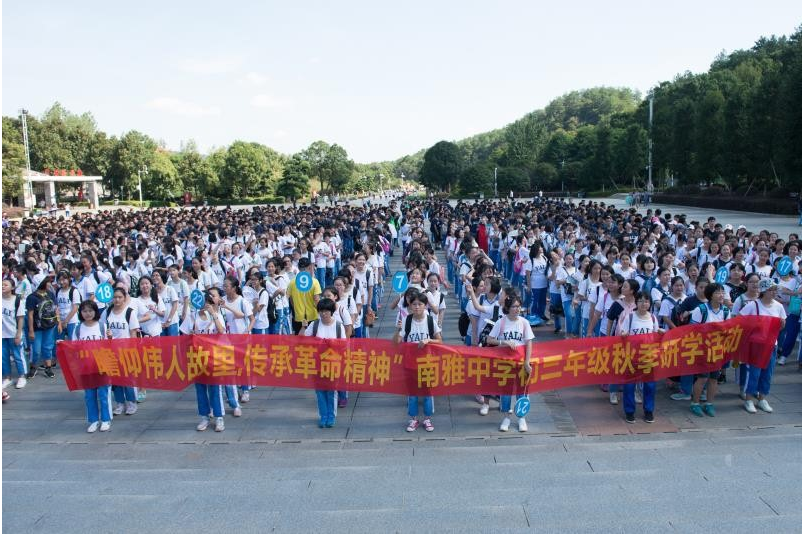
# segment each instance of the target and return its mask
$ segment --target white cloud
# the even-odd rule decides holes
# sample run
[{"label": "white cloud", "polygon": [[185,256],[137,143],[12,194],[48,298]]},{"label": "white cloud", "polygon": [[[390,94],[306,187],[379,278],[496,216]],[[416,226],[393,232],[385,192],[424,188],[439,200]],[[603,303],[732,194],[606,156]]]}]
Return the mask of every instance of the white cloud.
[{"label": "white cloud", "polygon": [[259,108],[278,108],[285,107],[287,103],[268,94],[257,94],[252,98],[250,102],[252,106]]},{"label": "white cloud", "polygon": [[247,73],[240,81],[244,84],[255,86],[261,86],[266,84],[268,80],[268,77],[259,73],[251,71]]},{"label": "white cloud", "polygon": [[213,115],[220,115],[220,108],[216,106],[203,106],[199,104],[171,97],[158,97],[148,101],[145,105],[146,108],[160,111],[176,115],[191,117],[197,117]]},{"label": "white cloud", "polygon": [[200,59],[188,59],[182,62],[181,67],[185,71],[197,74],[203,74],[207,75],[228,73],[236,70],[242,65],[243,61],[241,57],[233,56],[217,56],[215,57]]}]

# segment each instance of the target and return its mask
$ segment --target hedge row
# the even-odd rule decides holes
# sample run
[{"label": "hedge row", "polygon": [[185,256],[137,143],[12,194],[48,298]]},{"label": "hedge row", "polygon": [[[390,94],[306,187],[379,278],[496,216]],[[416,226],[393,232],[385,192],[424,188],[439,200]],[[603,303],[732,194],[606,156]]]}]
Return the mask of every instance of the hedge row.
[{"label": "hedge row", "polygon": [[783,199],[763,197],[747,197],[723,194],[716,196],[700,196],[657,193],[652,196],[652,202],[657,203],[736,211],[752,212],[781,215],[796,215],[800,213],[800,198],[789,198]]}]

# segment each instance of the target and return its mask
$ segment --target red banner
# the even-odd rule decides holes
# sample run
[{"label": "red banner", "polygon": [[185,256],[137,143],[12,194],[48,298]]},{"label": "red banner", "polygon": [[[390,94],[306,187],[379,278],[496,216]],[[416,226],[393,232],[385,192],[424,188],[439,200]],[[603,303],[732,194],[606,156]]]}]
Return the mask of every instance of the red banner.
[{"label": "red banner", "polygon": [[263,335],[203,335],[102,341],[60,342],[56,352],[69,390],[92,388],[108,384],[180,391],[193,383],[272,386],[328,390],[371,391],[405,395],[514,394],[593,384],[653,381],[675,376],[714,371],[732,360],[766,368],[781,325],[778,318],[749,316],[734,318],[724,322],[682,327],[664,333],[534,343],[531,360],[532,372],[529,379],[523,370],[524,348],[480,348],[430,343],[420,350],[415,343],[398,344],[378,339],[324,340],[310,337]]}]

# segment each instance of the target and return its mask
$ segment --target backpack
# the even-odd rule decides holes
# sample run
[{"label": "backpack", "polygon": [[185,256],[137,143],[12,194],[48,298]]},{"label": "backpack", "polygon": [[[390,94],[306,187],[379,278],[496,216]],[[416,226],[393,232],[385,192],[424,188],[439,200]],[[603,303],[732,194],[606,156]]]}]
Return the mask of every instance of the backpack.
[{"label": "backpack", "polygon": [[[701,324],[706,324],[708,316],[708,311],[709,307],[707,303],[702,303],[698,307],[701,312]],[[727,320],[730,312],[729,308],[721,304],[721,308],[723,312],[723,320]],[[756,304],[757,310],[758,313],[758,304]]]},{"label": "backpack", "polygon": [[672,323],[676,326],[682,326],[688,324],[690,320],[690,314],[687,318],[683,319],[682,316],[683,311],[682,307],[683,301],[675,301],[670,297],[666,297],[675,303],[672,310],[670,316]]},{"label": "backpack", "polygon": [[492,323],[486,323],[478,337],[478,345],[483,347],[487,346],[487,338],[497,320],[499,319],[499,315],[500,307],[497,302],[493,307],[494,307],[492,318]]},{"label": "backpack", "polygon": [[[405,325],[403,341],[407,342],[410,332],[411,334],[412,322],[413,317],[410,313],[405,320]],[[427,314],[427,325],[429,337],[431,339],[433,339],[435,334],[434,329],[434,320],[431,314]]]},{"label": "backpack", "polygon": [[46,295],[41,297],[39,302],[36,307],[35,324],[36,329],[47,330],[53,328],[58,324],[57,309],[55,303],[48,292]]},{"label": "backpack", "polygon": [[731,298],[731,301],[735,301],[738,298],[744,293],[746,292],[746,288],[739,286],[735,286],[729,282],[725,283],[731,290],[730,294]]},{"label": "backpack", "polygon": [[[276,307],[275,303],[275,299],[273,296],[269,296],[268,303],[266,307],[266,312],[269,323],[273,324],[278,320],[278,316]],[[268,291],[262,288],[259,293],[260,297],[262,293]]]},{"label": "backpack", "polygon": [[139,276],[136,275],[135,272],[127,269],[126,271],[129,276],[130,280],[129,295],[135,298],[140,296],[139,281]]},{"label": "backpack", "polygon": [[[318,328],[320,323],[320,319],[316,319],[313,323],[312,337],[317,337]],[[342,325],[339,321],[335,321],[336,329],[336,334],[337,338],[341,338],[342,330]]]},{"label": "backpack", "polygon": [[463,311],[460,315],[458,322],[458,328],[460,337],[466,337],[468,333],[468,329],[470,325],[470,319],[466,311]]}]

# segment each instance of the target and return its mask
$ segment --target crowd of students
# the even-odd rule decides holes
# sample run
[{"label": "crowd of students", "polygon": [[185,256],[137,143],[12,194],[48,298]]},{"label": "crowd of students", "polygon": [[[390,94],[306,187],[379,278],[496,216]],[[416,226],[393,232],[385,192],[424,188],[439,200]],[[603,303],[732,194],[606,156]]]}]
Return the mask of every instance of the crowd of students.
[{"label": "crowd of students", "polygon": [[[62,339],[86,340],[205,333],[269,333],[333,338],[368,337],[383,297],[391,254],[400,254],[408,275],[408,290],[387,301],[396,319],[393,340],[421,345],[441,339],[447,301],[453,293],[462,312],[457,325],[466,345],[525,347],[525,370],[529,369],[534,341],[533,325],[548,324],[568,338],[649,333],[689,324],[721,321],[736,315],[774,315],[786,321],[768,369],[739,368],[741,395],[747,412],[773,411],[767,400],[774,366],[788,363],[800,331],[800,240],[794,233],[785,240],[770,232],[723,226],[712,217],[702,223],[648,209],[646,214],[589,201],[576,203],[539,197],[527,202],[510,199],[451,204],[437,199],[417,200],[402,197],[381,205],[319,207],[315,205],[257,207],[247,210],[205,208],[110,211],[9,224],[3,235],[3,387],[23,388],[39,373],[46,378],[55,377],[55,343]],[[113,386],[85,391],[88,432],[109,431],[113,415],[134,415],[148,393],[142,389]],[[217,386],[195,384],[200,430],[224,431],[226,406],[238,418],[250,399],[251,385]],[[715,416],[714,398],[725,371],[678,378],[673,400],[689,401],[692,414]],[[626,422],[635,422],[636,405],[642,403],[645,422],[654,422],[656,383],[625,385],[621,396]],[[407,431],[433,431],[434,398],[409,397]],[[348,405],[348,391],[316,391],[320,427],[335,426],[338,408]],[[500,431],[509,431],[513,398],[500,397]],[[310,292],[299,291],[294,278],[304,270],[314,278]],[[106,281],[114,287],[111,303],[103,304],[94,293]],[[489,414],[492,397],[477,393],[481,416]],[[190,294],[197,288],[206,298],[199,310],[190,305]],[[603,385],[612,404],[619,404],[619,385]],[[791,259],[793,269],[781,276],[777,266],[784,257]],[[718,269],[728,270],[727,283],[714,282]],[[526,419],[518,418],[518,431],[527,431]]]}]

